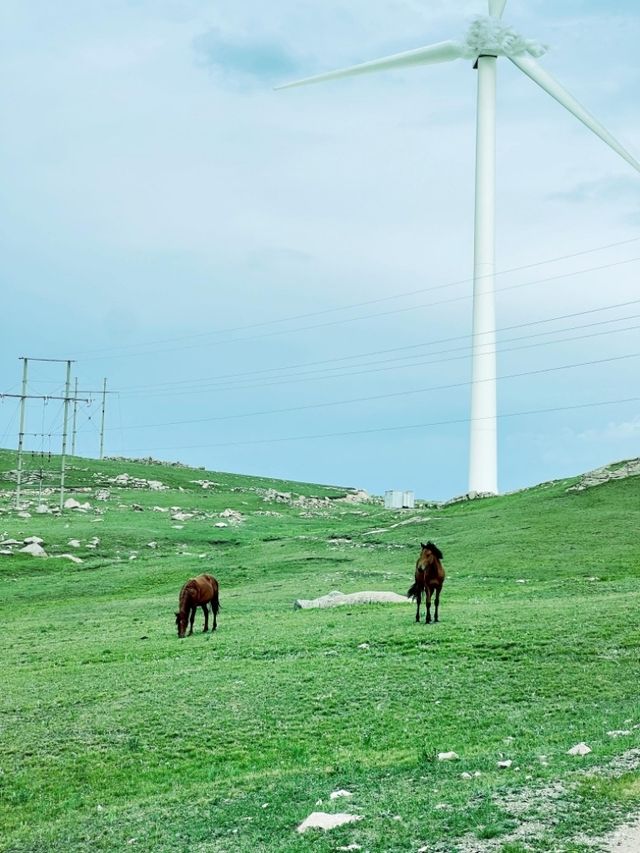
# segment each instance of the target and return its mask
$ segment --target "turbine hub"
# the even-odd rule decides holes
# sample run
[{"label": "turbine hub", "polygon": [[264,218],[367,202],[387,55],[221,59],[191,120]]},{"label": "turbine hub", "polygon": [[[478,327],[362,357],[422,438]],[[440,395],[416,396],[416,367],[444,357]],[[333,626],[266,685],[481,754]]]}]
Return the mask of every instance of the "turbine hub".
[{"label": "turbine hub", "polygon": [[465,58],[474,59],[480,55],[488,55],[512,57],[527,53],[536,58],[543,55],[548,49],[546,45],[534,40],[527,39],[517,33],[513,28],[503,25],[500,20],[492,16],[480,16],[473,20],[462,44]]}]

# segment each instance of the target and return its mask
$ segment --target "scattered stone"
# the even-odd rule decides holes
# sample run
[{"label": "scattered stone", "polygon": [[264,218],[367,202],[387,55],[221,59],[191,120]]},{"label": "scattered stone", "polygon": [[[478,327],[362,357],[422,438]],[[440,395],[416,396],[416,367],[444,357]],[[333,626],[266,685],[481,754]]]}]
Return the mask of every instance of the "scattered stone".
[{"label": "scattered stone", "polygon": [[24,544],[14,539],[6,539],[1,541],[0,540],[0,545],[3,546],[14,546],[22,544]]},{"label": "scattered stone", "polygon": [[172,520],[179,521],[185,521],[193,518],[193,513],[183,512],[174,512],[171,516]]},{"label": "scattered stone", "polygon": [[31,514],[27,511],[21,511],[17,513],[17,516],[21,518],[31,518]]},{"label": "scattered stone", "polygon": [[9,548],[0,548],[0,555],[12,555],[13,551]]},{"label": "scattered stone", "polygon": [[184,528],[184,525],[172,525],[172,528],[180,530]]},{"label": "scattered stone", "polygon": [[29,537],[28,537],[23,540],[24,544],[35,544],[42,545],[44,541],[42,538],[35,536],[31,536]]},{"label": "scattered stone", "polygon": [[66,509],[78,509],[81,505],[75,498],[69,498],[64,501],[63,507]]},{"label": "scattered stone", "polygon": [[151,548],[152,549],[156,549],[157,547],[157,542],[153,541],[148,543],[147,542],[147,547]]},{"label": "scattered stone", "polygon": [[336,850],[343,851],[351,851],[362,850],[361,845],[360,845],[355,842],[345,846],[339,846]]},{"label": "scattered stone", "polygon": [[144,507],[141,505],[137,503],[133,503],[130,508],[134,511],[140,512],[144,511]]},{"label": "scattered stone", "polygon": [[361,820],[363,816],[344,813],[331,814],[322,812],[312,812],[297,828],[297,832],[302,833],[311,828],[317,828],[325,831],[346,824]]},{"label": "scattered stone", "polygon": [[370,644],[365,642],[358,645],[358,647],[359,649],[368,650],[370,649]]},{"label": "scattered stone", "polygon": [[54,555],[58,558],[65,558],[77,564],[79,564],[84,563],[82,559],[74,555],[70,554],[62,554],[58,555]]},{"label": "scattered stone", "polygon": [[217,528],[225,528],[228,526],[227,523],[223,522],[218,522],[213,525]]},{"label": "scattered stone", "polygon": [[588,754],[592,752],[592,750],[585,742],[580,742],[566,752],[568,755],[577,756],[575,755],[583,756]]},{"label": "scattered stone", "polygon": [[440,752],[437,757],[439,761],[450,761],[459,759],[459,755],[453,751],[447,752]]},{"label": "scattered stone", "polygon": [[232,509],[226,509],[218,514],[222,518],[226,518],[232,523],[241,523],[245,520],[243,515],[239,512]]},{"label": "scattered stone", "polygon": [[333,607],[345,605],[353,605],[383,603],[407,604],[408,600],[405,596],[400,595],[396,593],[385,591],[366,591],[348,594],[344,594],[338,591],[332,591],[326,595],[316,599],[310,600],[299,599],[294,602],[294,609],[307,609]]},{"label": "scattered stone", "polygon": [[343,789],[338,790],[334,791],[330,794],[330,798],[333,800],[344,797],[350,797],[353,795],[350,791]]},{"label": "scattered stone", "polygon": [[81,546],[81,544],[79,540],[75,539],[70,539],[67,544],[71,547],[76,548],[82,547]]},{"label": "scattered stone", "polygon": [[106,501],[111,497],[111,492],[107,489],[98,489],[95,494],[95,499],[99,501]]},{"label": "scattered stone", "polygon": [[461,778],[468,780],[472,779],[473,777],[471,773],[465,771],[461,774]]},{"label": "scattered stone", "polygon": [[155,506],[153,508],[152,506],[152,511],[165,513],[169,511],[169,509],[165,507]]},{"label": "scattered stone", "polygon": [[593,470],[584,474],[576,484],[566,489],[568,493],[575,492],[579,492],[602,484],[615,479],[622,479],[627,477],[640,475],[640,458],[636,458],[622,463],[613,463]]},{"label": "scattered stone", "polygon": [[499,768],[504,769],[508,769],[512,766],[512,762],[513,763],[511,759],[504,759],[506,760],[499,761],[497,765],[498,767]]},{"label": "scattered stone", "polygon": [[35,543],[31,543],[20,549],[19,548],[19,552],[29,554],[33,556],[40,557],[46,557],[48,556],[45,550],[39,544]]},{"label": "scattered stone", "polygon": [[47,505],[43,504],[39,504],[35,509],[36,514],[50,514],[51,511]]},{"label": "scattered stone", "polygon": [[614,738],[623,736],[627,736],[631,734],[631,730],[612,730],[607,732],[607,735]]}]

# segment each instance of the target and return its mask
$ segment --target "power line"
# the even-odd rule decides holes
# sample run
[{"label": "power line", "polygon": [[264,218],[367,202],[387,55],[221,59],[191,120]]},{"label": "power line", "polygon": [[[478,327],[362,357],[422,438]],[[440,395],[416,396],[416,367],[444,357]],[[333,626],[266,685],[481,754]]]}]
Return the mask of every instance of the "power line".
[{"label": "power line", "polygon": [[[366,429],[274,438],[270,439],[257,439],[215,443],[147,448],[130,448],[123,452],[146,452],[162,450],[180,450],[219,447],[232,447],[236,446],[281,443],[338,437],[427,428],[470,423],[472,418],[453,419],[415,424],[407,424],[395,426],[370,428]],[[567,406],[525,410],[516,412],[500,413],[495,417],[499,419],[537,414],[543,414],[619,404],[640,401],[640,397],[630,397],[614,400],[598,401]],[[485,420],[488,418],[480,418],[477,420]]]},{"label": "power line", "polygon": [[[340,379],[412,368],[420,366],[432,366],[469,359],[471,345],[431,353],[427,359],[414,357],[409,363],[389,365],[388,361],[369,362],[374,365],[384,364],[384,367],[367,367],[367,363],[331,369],[344,371],[340,373],[313,375],[318,372],[294,374],[252,384],[221,384],[208,389],[222,391],[229,390],[240,391],[277,386],[292,383],[331,379]],[[532,343],[486,351],[501,355],[522,350],[593,338],[605,335],[609,336],[614,334],[639,329],[638,324],[626,327]],[[508,339],[507,342],[515,342],[566,331],[571,331],[639,317],[640,315],[629,315],[628,317],[571,327]],[[203,393],[204,388],[194,388],[184,391],[162,392],[147,394],[137,394],[137,398],[153,398],[169,396],[186,396]],[[405,361],[410,357],[406,356],[392,361]],[[445,358],[431,358],[438,355],[449,355]],[[448,354],[462,352],[461,356]],[[366,366],[368,369],[353,369]]]},{"label": "power line", "polygon": [[[137,425],[124,428],[128,430],[203,423],[274,414],[281,414],[314,409],[331,407],[403,397],[437,391],[450,390],[465,387],[471,384],[471,379],[460,382],[426,387],[349,399],[309,404],[272,410],[265,410],[233,415],[226,415],[159,423]],[[640,356],[640,352],[600,359],[550,367],[504,375],[495,378],[499,381],[549,373],[574,368],[614,362]],[[492,378],[478,381],[494,381]]]},{"label": "power line", "polygon": [[[220,341],[210,342],[211,346],[220,346],[232,343],[242,342],[305,331],[408,312],[421,308],[447,304],[471,298],[468,293],[463,296],[370,314],[334,320],[327,322],[294,328],[254,334],[249,337],[238,337]],[[347,309],[327,309],[293,317],[242,326],[205,333],[195,333],[177,338],[131,345],[129,346],[154,346],[158,344],[208,338],[212,336],[237,331],[247,331],[261,326],[326,314],[333,311],[346,310]],[[600,271],[640,260],[640,256],[593,267],[496,289],[499,292],[539,284],[589,272]],[[85,361],[103,360],[107,358],[135,357],[196,348],[202,344],[198,343],[185,346],[139,352],[130,352],[121,354],[89,357]],[[457,281],[421,289],[411,293],[424,293],[468,283],[473,279],[462,279]],[[554,261],[543,261],[537,263],[493,274],[497,276],[542,265]],[[355,304],[348,307],[358,307],[397,298],[403,295],[394,296]],[[85,353],[98,352],[107,350],[92,350]],[[573,256],[566,256],[555,260],[563,260]],[[594,249],[577,254],[586,254]]]}]

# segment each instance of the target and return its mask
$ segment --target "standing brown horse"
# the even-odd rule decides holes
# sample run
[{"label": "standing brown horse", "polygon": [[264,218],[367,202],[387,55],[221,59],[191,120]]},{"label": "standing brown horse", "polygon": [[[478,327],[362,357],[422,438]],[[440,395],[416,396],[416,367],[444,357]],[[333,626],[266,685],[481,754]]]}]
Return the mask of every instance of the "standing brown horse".
[{"label": "standing brown horse", "polygon": [[420,622],[420,608],[423,589],[425,593],[426,609],[425,623],[431,623],[431,614],[430,610],[432,594],[435,590],[435,605],[434,622],[438,622],[438,612],[440,592],[445,579],[445,572],[441,562],[443,555],[439,548],[432,541],[425,544],[421,543],[421,552],[416,564],[415,581],[408,591],[407,596],[417,600],[416,622]]},{"label": "standing brown horse", "polygon": [[202,607],[205,617],[204,633],[208,631],[208,606],[210,602],[213,615],[213,624],[212,631],[217,629],[217,615],[220,609],[219,598],[219,586],[217,580],[212,576],[205,573],[187,581],[181,589],[179,599],[179,609],[176,613],[176,622],[179,638],[184,638],[188,621],[190,625],[189,635],[193,634],[193,626],[197,608]]}]

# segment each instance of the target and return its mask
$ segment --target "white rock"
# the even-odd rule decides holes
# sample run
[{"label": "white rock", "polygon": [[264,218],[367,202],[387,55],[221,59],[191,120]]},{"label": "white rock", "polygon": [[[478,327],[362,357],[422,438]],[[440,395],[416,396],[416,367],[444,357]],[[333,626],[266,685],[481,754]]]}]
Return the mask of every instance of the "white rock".
[{"label": "white rock", "polygon": [[507,759],[505,760],[499,761],[497,765],[500,768],[504,769],[508,769],[512,766],[512,762],[513,763],[511,759]]},{"label": "white rock", "polygon": [[153,541],[148,543],[147,542],[147,547],[151,548],[152,549],[156,549],[157,547],[157,542]]},{"label": "white rock", "polygon": [[351,843],[351,844],[344,846],[339,846],[336,850],[343,851],[351,851],[362,850],[361,845],[360,845],[356,843]]},{"label": "white rock", "polygon": [[343,797],[352,797],[352,793],[349,791],[344,789],[340,789],[332,792],[329,796],[332,800]]},{"label": "white rock", "polygon": [[456,752],[452,751],[448,752],[440,752],[437,757],[439,761],[445,761],[458,760],[459,756]]},{"label": "white rock", "polygon": [[627,736],[631,734],[631,730],[612,730],[607,732],[607,735],[611,737],[616,737]]},{"label": "white rock", "polygon": [[67,544],[71,547],[76,548],[82,547],[81,546],[81,544],[79,540],[75,539],[70,539]]},{"label": "white rock", "polygon": [[185,521],[193,518],[193,513],[183,512],[176,512],[171,515],[172,520],[179,521]]},{"label": "white rock", "polygon": [[331,814],[322,812],[312,812],[297,828],[298,833],[304,833],[307,829],[314,828],[318,828],[326,831],[333,828],[346,824],[361,820],[363,816],[344,813]]},{"label": "white rock", "polygon": [[1,548],[0,551],[0,555],[12,555],[13,553],[12,549],[6,548]]},{"label": "white rock", "polygon": [[299,599],[294,602],[294,609],[304,609],[334,607],[345,605],[353,605],[377,603],[388,603],[407,604],[409,600],[406,597],[390,591],[365,591],[348,594],[344,594],[339,591],[333,591],[322,597],[310,600]]},{"label": "white rock", "polygon": [[172,528],[180,530],[184,528],[184,525],[172,525]]},{"label": "white rock", "polygon": [[18,550],[22,553],[26,553],[33,556],[42,557],[48,556],[44,549],[39,544],[35,543],[31,543]]},{"label": "white rock", "polygon": [[370,644],[365,642],[358,645],[358,648],[361,649],[367,650],[370,649]]},{"label": "white rock", "polygon": [[43,504],[39,504],[35,509],[36,514],[49,514],[50,510],[48,506]]},{"label": "white rock", "polygon": [[24,544],[35,544],[42,545],[44,541],[42,538],[35,536],[31,536],[29,537],[28,537],[23,540]]},{"label": "white rock", "polygon": [[575,756],[576,755],[583,756],[588,754],[592,752],[591,748],[584,742],[580,742],[566,752],[568,753],[566,754]]},{"label": "white rock", "polygon": [[31,513],[30,513],[26,511],[22,511],[17,513],[17,516],[21,518],[31,518]]},{"label": "white rock", "polygon": [[13,539],[7,539],[0,541],[0,545],[5,546],[13,546],[23,544],[17,540]]},{"label": "white rock", "polygon": [[78,564],[83,563],[82,559],[74,555],[70,554],[59,554],[61,555],[56,555],[57,558],[65,558],[73,562]]},{"label": "white rock", "polygon": [[465,771],[461,774],[461,778],[466,779],[468,780],[473,778],[471,773]]},{"label": "white rock", "polygon": [[217,528],[225,528],[228,526],[227,523],[223,522],[218,522],[213,525]]},{"label": "white rock", "polygon": [[80,503],[76,500],[72,498],[67,498],[69,499],[65,500],[63,505],[65,509],[76,509],[80,507]]}]

